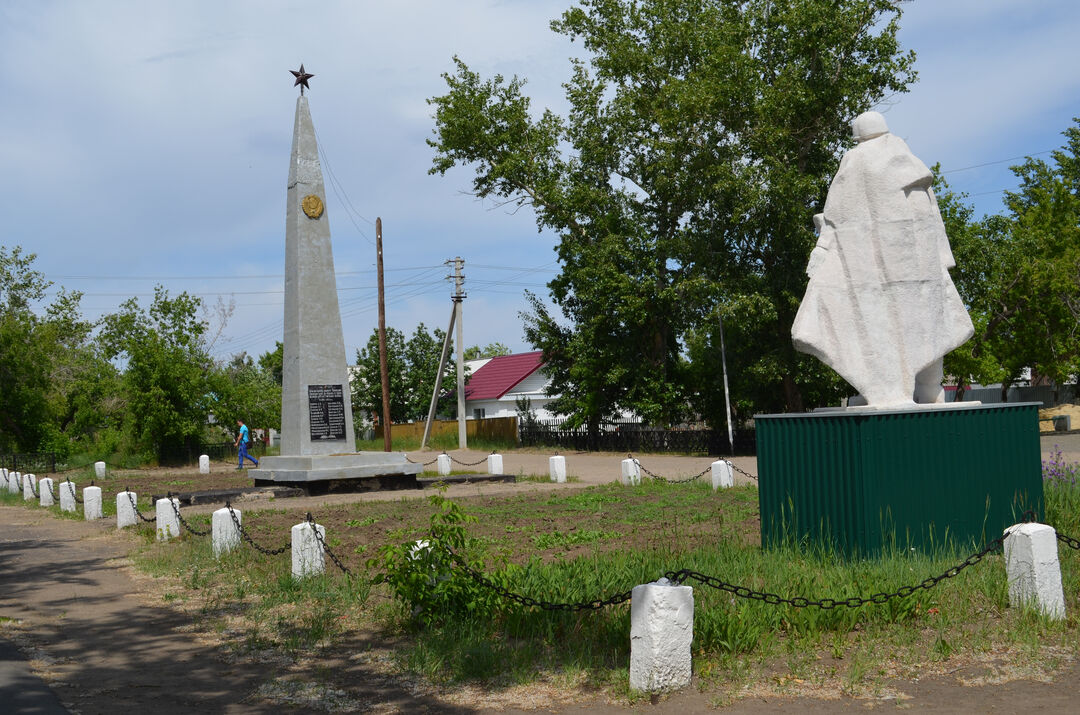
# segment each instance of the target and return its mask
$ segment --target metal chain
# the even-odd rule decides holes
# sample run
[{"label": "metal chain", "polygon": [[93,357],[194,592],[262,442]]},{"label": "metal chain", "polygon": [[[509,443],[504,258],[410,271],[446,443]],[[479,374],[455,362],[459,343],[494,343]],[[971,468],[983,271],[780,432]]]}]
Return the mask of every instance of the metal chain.
[{"label": "metal chain", "polygon": [[937,576],[930,577],[915,586],[904,586],[892,592],[879,592],[865,598],[851,597],[844,599],[824,598],[816,601],[803,597],[786,598],[773,593],[754,590],[725,582],[723,580],[686,569],[666,573],[665,577],[677,584],[682,584],[687,580],[693,580],[712,588],[730,593],[738,597],[773,604],[785,604],[796,608],[817,607],[827,610],[838,607],[856,608],[871,603],[882,604],[894,598],[908,597],[920,589],[929,590],[945,579],[952,578],[968,567],[978,563],[988,554],[1001,548],[1007,536],[1003,535],[992,541],[980,551],[974,553],[966,559]]},{"label": "metal chain", "polygon": [[337,565],[339,569],[347,575],[352,576],[352,572],[342,563],[325,542],[317,527],[317,525],[310,512],[307,512],[307,520],[311,525],[316,539],[320,544],[325,552],[329,555],[332,561]]},{"label": "metal chain", "polygon": [[758,481],[758,477],[740,468],[731,461],[726,461],[735,471],[752,480]]},{"label": "metal chain", "polygon": [[1056,534],[1058,540],[1075,550],[1080,550],[1080,540],[1060,533]]},{"label": "metal chain", "polygon": [[555,603],[539,600],[510,591],[496,584],[479,572],[469,566],[455,552],[449,551],[454,564],[483,586],[491,589],[501,596],[526,607],[534,607],[549,611],[569,611],[598,610],[611,605],[615,605],[628,601],[633,591],[628,591],[614,595],[606,599],[598,599],[586,602],[574,603]]},{"label": "metal chain", "polygon": [[[69,481],[72,485],[71,492],[72,490],[72,495],[76,504],[83,504],[83,500],[78,496],[78,491],[75,487],[75,483]],[[93,486],[93,479],[91,482],[91,486]]]},{"label": "metal chain", "polygon": [[40,492],[36,483],[36,480],[29,480],[27,476],[23,478],[30,484],[31,490],[34,496],[35,497],[40,500]]},{"label": "metal chain", "polygon": [[167,497],[180,524],[191,533],[198,536],[205,536],[209,534],[211,530],[201,531],[192,528],[191,525],[181,516],[178,504],[172,497],[170,492]]},{"label": "metal chain", "polygon": [[[462,466],[476,466],[484,463],[488,460],[486,456],[480,460],[475,462],[464,462],[459,460],[452,455],[450,455],[445,452],[443,453],[450,457],[451,461],[456,463]],[[492,454],[496,454],[493,451]]]},{"label": "metal chain", "polygon": [[126,489],[126,491],[128,498],[135,513],[139,518],[141,520],[147,523],[155,523],[157,519],[156,513],[153,518],[145,517],[138,508],[131,491]]},{"label": "metal chain", "polygon": [[254,541],[243,528],[231,504],[227,501],[225,505],[241,538],[261,553],[268,555],[278,555],[291,548],[291,541],[279,549],[269,549],[261,546]]},{"label": "metal chain", "polygon": [[679,479],[671,479],[655,473],[645,467],[631,454],[628,454],[628,458],[633,459],[639,469],[651,478],[671,484],[677,484],[693,482],[699,479],[711,471],[711,464],[696,475],[687,478]]},{"label": "metal chain", "polygon": [[438,460],[438,456],[434,459],[428,462],[420,463],[422,462],[417,462],[413,460],[406,455],[406,461],[413,464],[422,464],[422,466],[429,466],[434,463]]}]

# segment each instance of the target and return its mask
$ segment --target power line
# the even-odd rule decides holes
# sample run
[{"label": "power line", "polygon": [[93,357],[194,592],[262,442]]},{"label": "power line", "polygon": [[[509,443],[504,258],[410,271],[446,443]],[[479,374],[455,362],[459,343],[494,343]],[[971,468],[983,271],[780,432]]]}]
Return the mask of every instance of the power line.
[{"label": "power line", "polygon": [[960,168],[940,171],[941,174],[954,173],[1004,163],[1028,158],[1056,151],[1056,148],[1010,158],[997,160]]}]

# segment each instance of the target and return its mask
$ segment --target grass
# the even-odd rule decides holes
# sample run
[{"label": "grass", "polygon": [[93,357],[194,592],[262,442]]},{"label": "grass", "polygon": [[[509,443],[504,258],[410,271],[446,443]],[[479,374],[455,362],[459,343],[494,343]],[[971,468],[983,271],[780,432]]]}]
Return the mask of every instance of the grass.
[{"label": "grass", "polygon": [[[514,593],[551,603],[582,603],[614,597],[680,568],[719,579],[712,586],[693,580],[695,607],[693,658],[699,685],[723,703],[754,687],[785,693],[812,686],[855,695],[876,694],[890,678],[911,678],[976,662],[991,670],[1013,667],[1000,653],[1020,653],[1039,672],[1062,666],[1061,654],[1080,650],[1075,616],[1058,623],[1009,606],[1002,556],[994,555],[929,589],[856,608],[796,608],[733,595],[735,587],[787,597],[842,600],[916,585],[953,567],[967,555],[944,550],[917,553],[892,547],[875,560],[842,560],[826,549],[790,545],[765,551],[758,545],[757,492],[752,486],[713,492],[707,483],[669,484],[648,480],[634,487],[611,484],[574,490],[462,499],[457,504],[477,521],[460,523],[463,550],[491,578]],[[326,506],[316,515],[327,528],[328,542],[354,575],[347,578],[328,559],[326,575],[299,582],[291,576],[288,553],[268,557],[246,546],[215,560],[207,538],[189,535],[159,543],[150,524],[135,527],[143,539],[134,560],[139,568],[163,581],[162,601],[194,612],[238,654],[299,662],[315,652],[329,656],[358,632],[379,634],[375,640],[391,642],[396,668],[436,684],[479,683],[492,690],[543,680],[578,688],[599,688],[633,701],[625,686],[629,653],[629,604],[577,611],[530,609],[486,596],[471,613],[467,604],[480,587],[461,571],[417,571],[421,585],[459,589],[465,606],[459,614],[419,622],[409,601],[374,579],[382,568],[379,553],[430,536],[432,516],[441,513],[437,504],[401,500]],[[1071,537],[1080,537],[1080,487],[1062,478],[1046,481],[1046,520]],[[277,503],[274,509],[244,513],[244,528],[262,545],[276,548],[288,538],[288,526],[303,520],[302,512]],[[1080,553],[1062,548],[1061,561],[1068,613],[1080,609]],[[0,503],[23,504],[21,495],[0,490]],[[206,529],[209,517],[184,515],[196,528]],[[140,497],[140,509],[149,514],[149,497]]]}]

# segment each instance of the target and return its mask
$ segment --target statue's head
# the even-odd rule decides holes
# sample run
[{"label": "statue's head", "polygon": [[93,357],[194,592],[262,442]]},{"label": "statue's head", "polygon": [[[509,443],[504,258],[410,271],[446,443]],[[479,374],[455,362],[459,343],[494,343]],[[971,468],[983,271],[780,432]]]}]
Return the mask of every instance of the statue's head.
[{"label": "statue's head", "polygon": [[880,136],[889,132],[884,116],[878,112],[871,111],[861,114],[851,122],[852,134],[857,142],[862,142]]}]

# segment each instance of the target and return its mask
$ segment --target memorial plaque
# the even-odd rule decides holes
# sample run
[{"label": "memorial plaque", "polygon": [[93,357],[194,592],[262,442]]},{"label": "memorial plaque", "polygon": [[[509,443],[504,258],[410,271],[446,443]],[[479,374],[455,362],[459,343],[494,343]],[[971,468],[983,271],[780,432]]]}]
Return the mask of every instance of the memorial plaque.
[{"label": "memorial plaque", "polygon": [[346,440],[346,425],[343,390],[342,385],[337,384],[329,385],[308,385],[310,439],[314,441]]}]

